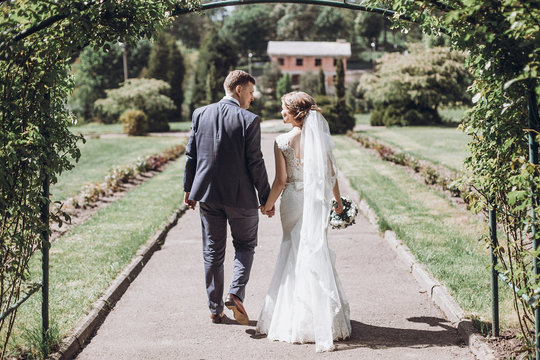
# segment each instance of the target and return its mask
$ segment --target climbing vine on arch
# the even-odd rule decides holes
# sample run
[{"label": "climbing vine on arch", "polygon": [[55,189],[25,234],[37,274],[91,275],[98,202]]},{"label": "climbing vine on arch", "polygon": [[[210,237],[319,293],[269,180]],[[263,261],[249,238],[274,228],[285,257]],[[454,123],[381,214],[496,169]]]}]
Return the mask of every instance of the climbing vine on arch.
[{"label": "climbing vine on arch", "polygon": [[[76,144],[81,138],[72,134],[67,128],[76,121],[67,107],[67,99],[73,87],[69,69],[71,58],[86,46],[101,47],[112,42],[132,43],[139,38],[150,37],[170,21],[170,14],[183,9],[199,7],[199,2],[195,0],[163,0],[157,1],[135,0],[88,0],[84,1],[62,0],[49,1],[39,0],[0,0],[0,314],[19,300],[32,284],[28,284],[28,264],[31,257],[41,246],[40,234],[49,227],[40,220],[40,209],[42,204],[48,204],[50,200],[42,195],[42,185],[47,177],[54,183],[58,174],[72,168],[71,158],[78,159],[80,154]],[[4,358],[10,334],[16,315],[15,311],[0,321],[0,358]],[[63,221],[62,214],[52,214],[53,220]]]},{"label": "climbing vine on arch", "polygon": [[[496,251],[500,260],[499,269],[521,292],[514,297],[514,304],[517,312],[526,351],[534,351],[534,338],[531,334],[534,325],[533,306],[540,305],[537,294],[540,290],[540,279],[535,277],[532,267],[532,259],[536,254],[532,248],[533,227],[539,230],[540,220],[531,218],[531,207],[539,214],[538,191],[531,192],[531,188],[538,189],[540,184],[539,166],[528,162],[529,149],[528,138],[530,132],[539,140],[538,104],[540,59],[540,5],[538,1],[522,0],[434,0],[426,1],[395,0],[386,2],[394,10],[419,24],[424,32],[438,34],[443,31],[451,37],[453,48],[468,52],[467,64],[475,79],[470,89],[473,96],[474,106],[460,126],[472,139],[468,147],[470,154],[463,164],[467,174],[461,181],[473,186],[477,195],[469,198],[471,210],[478,212],[493,208],[497,209],[497,220],[504,234]],[[406,29],[409,24],[396,21],[396,26]],[[527,303],[520,294],[525,294],[534,301]],[[529,125],[529,111],[534,121]],[[490,245],[490,240],[486,233],[485,240]],[[371,0],[371,4],[375,5],[380,2]]]}]

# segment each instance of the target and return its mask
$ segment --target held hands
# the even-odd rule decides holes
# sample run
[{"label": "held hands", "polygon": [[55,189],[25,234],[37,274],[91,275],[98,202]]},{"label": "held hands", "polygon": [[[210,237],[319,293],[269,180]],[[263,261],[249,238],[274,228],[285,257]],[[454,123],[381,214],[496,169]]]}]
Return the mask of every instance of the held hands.
[{"label": "held hands", "polygon": [[189,197],[190,193],[188,192],[185,193],[184,201],[185,205],[190,209],[194,210],[196,206],[197,202],[198,201],[190,200],[189,201]]},{"label": "held hands", "polygon": [[272,207],[267,207],[270,205],[268,203],[264,205],[259,207],[262,213],[270,218],[275,214],[275,205],[270,206]]}]

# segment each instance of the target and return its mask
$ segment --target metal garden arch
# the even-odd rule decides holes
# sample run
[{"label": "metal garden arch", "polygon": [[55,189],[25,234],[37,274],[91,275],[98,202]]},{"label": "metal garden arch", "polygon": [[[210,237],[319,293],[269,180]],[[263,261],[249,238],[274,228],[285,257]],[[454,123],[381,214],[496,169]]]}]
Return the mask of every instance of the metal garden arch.
[{"label": "metal garden arch", "polygon": [[[223,0],[201,4],[199,8],[186,8],[173,11],[170,16],[176,16],[193,12],[225,7],[258,4],[273,4],[286,3],[327,6],[379,14],[386,17],[408,21],[414,20],[393,10],[357,4],[353,2],[325,0]],[[48,251],[50,245],[48,233],[44,232],[42,236],[42,250],[43,254],[42,267],[42,336],[44,341],[49,328],[48,300],[49,288],[49,256]],[[492,294],[492,310],[493,322],[492,327],[493,335],[499,336],[498,292],[498,277],[500,277],[511,286],[514,291],[520,291],[508,283],[506,278],[495,270],[497,260],[492,247],[491,254],[491,262],[492,274],[491,278]],[[25,38],[51,25],[68,17],[64,14],[57,14],[21,32],[13,38],[15,42]],[[528,94],[529,128],[538,130],[540,123],[535,92],[533,90]],[[534,133],[529,131],[529,163],[538,164],[538,145],[535,140]],[[496,222],[496,210],[492,208],[489,212],[490,235],[493,243],[497,247]],[[35,288],[6,311],[0,315],[0,319],[5,317],[15,310],[40,288]],[[540,328],[540,309],[535,308],[535,342],[538,343]],[[41,220],[48,225],[49,219],[49,211],[48,206],[42,206]],[[49,198],[49,182],[47,179],[43,185],[43,195]],[[533,258],[535,276],[540,275],[540,270],[538,266],[538,258]],[[536,344],[536,359],[540,359],[540,350]],[[535,238],[533,244],[535,250],[539,244]],[[88,2],[84,7],[90,7],[92,2]],[[537,229],[532,229],[533,239]],[[441,33],[449,33],[443,27]],[[536,189],[530,189],[534,197]],[[534,219],[534,207],[531,212]]]}]

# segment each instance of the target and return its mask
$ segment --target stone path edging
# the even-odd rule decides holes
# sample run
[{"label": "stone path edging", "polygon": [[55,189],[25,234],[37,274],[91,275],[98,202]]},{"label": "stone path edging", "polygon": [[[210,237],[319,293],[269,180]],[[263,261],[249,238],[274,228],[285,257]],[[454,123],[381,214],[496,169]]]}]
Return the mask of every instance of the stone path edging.
[{"label": "stone path edging", "polygon": [[101,297],[94,303],[90,312],[83,318],[66,338],[60,343],[59,350],[48,357],[51,360],[66,360],[71,359],[84,348],[87,342],[104,321],[109,312],[113,309],[115,305],[155,252],[160,249],[166,236],[171,228],[177,224],[178,220],[185,212],[187,208],[183,203],[178,210],[170,217],[162,228],[156,232],[152,238],[136,253],[136,255],[129,265],[120,273]]},{"label": "stone path edging", "polygon": [[[388,230],[384,232],[384,238],[395,252],[399,258],[408,268],[416,280],[431,299],[441,310],[445,315],[457,328],[460,335],[467,344],[471,352],[480,360],[496,360],[494,352],[483,337],[475,329],[470,319],[466,319],[464,312],[448,292],[446,288],[430,275],[425,269],[423,265],[418,262],[412,253],[404,243],[398,239],[395,232]],[[359,209],[362,213],[375,227],[379,228],[378,221],[378,217],[368,204],[364,198],[360,200]],[[344,178],[343,175],[340,180]]]}]

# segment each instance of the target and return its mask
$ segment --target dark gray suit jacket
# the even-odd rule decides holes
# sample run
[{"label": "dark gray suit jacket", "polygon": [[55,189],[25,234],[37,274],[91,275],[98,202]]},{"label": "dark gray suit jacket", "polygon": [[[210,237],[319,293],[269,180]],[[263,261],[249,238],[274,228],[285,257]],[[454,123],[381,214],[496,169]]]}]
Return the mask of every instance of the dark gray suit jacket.
[{"label": "dark gray suit jacket", "polygon": [[240,208],[255,208],[265,203],[270,191],[267,174],[260,146],[260,120],[258,116],[240,107],[232,101],[225,98],[218,102],[195,110],[192,117],[192,130],[186,150],[186,162],[184,178],[184,192],[190,192],[190,200],[213,203]]}]

